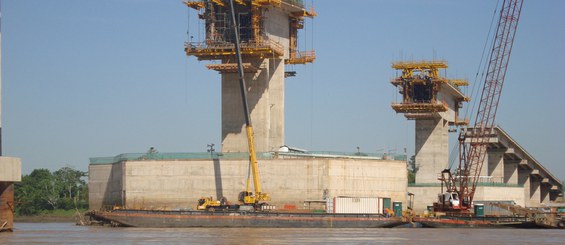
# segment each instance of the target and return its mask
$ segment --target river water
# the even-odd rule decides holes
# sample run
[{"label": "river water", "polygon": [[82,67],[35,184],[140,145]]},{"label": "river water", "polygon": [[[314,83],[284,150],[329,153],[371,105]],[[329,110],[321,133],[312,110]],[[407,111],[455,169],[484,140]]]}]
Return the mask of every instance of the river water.
[{"label": "river water", "polygon": [[71,223],[16,223],[14,233],[6,232],[0,233],[0,244],[154,244],[158,243],[169,244],[300,244],[308,243],[329,244],[445,244],[453,245],[468,244],[480,245],[493,244],[565,244],[565,230],[504,229],[435,229],[413,228],[378,229],[309,229],[287,228],[280,229],[264,228],[183,228],[179,229],[149,228],[116,228],[93,226],[76,226]]}]

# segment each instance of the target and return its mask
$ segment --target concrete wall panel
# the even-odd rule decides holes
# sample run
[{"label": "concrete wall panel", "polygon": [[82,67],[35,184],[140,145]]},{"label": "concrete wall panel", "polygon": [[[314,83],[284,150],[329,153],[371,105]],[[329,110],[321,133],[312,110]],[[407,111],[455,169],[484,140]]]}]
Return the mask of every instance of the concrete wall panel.
[{"label": "concrete wall panel", "polygon": [[[263,192],[269,193],[272,198],[271,204],[281,207],[285,204],[292,204],[302,208],[303,200],[321,200],[325,197],[343,196],[388,197],[405,203],[407,182],[405,162],[384,160],[302,159],[277,159],[260,161],[260,167]],[[180,209],[194,208],[197,199],[203,196],[211,196],[217,198],[223,196],[227,197],[229,201],[236,202],[237,194],[244,189],[248,168],[248,160],[219,160],[219,167],[211,160],[196,160],[192,161],[130,161],[115,165],[125,167],[123,185],[127,208]],[[91,177],[97,177],[90,180],[92,184],[90,205],[92,210],[121,197],[120,189],[122,181],[113,177],[120,176],[118,172],[119,167],[114,167],[114,172],[110,169],[112,165],[90,165]],[[104,185],[103,181],[112,182]]]},{"label": "concrete wall panel", "polygon": [[21,181],[21,161],[19,158],[9,157],[0,157],[0,181],[13,182],[17,182]]}]

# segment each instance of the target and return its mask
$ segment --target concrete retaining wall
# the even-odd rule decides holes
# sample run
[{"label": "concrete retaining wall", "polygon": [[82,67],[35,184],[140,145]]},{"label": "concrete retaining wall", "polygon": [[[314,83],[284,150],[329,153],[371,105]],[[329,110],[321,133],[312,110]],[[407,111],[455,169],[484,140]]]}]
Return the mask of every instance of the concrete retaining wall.
[{"label": "concrete retaining wall", "polygon": [[[153,209],[183,209],[195,207],[197,199],[203,196],[226,197],[232,202],[236,202],[237,194],[245,188],[245,180],[248,170],[248,162],[244,160],[189,160],[167,161],[147,160],[143,161],[126,161],[111,165],[90,165],[89,192],[91,209],[99,209],[103,205],[124,204],[128,208]],[[336,159],[275,159],[260,161],[261,179],[263,191],[270,194],[272,198],[271,204],[281,207],[285,204],[295,205],[300,208],[305,200],[322,200],[326,197],[342,196],[389,197],[394,201],[402,201],[406,206],[406,194],[407,182],[405,162],[388,160]]]}]

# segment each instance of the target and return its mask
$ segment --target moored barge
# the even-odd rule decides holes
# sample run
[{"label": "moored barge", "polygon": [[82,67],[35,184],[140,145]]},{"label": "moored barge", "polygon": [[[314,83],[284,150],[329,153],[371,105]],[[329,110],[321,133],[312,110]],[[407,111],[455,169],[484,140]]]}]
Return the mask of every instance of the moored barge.
[{"label": "moored barge", "polygon": [[441,217],[414,217],[413,222],[419,223],[425,228],[558,228],[556,227],[550,226],[526,217],[511,216],[489,217],[471,217],[449,216],[443,216]]},{"label": "moored barge", "polygon": [[388,217],[378,214],[344,214],[310,213],[268,212],[248,212],[232,211],[218,212],[196,211],[168,211],[146,210],[125,210],[102,211],[91,211],[87,214],[92,220],[117,226],[133,227],[168,228],[209,227],[250,227],[273,228],[388,228],[403,225],[407,223],[400,217]]}]

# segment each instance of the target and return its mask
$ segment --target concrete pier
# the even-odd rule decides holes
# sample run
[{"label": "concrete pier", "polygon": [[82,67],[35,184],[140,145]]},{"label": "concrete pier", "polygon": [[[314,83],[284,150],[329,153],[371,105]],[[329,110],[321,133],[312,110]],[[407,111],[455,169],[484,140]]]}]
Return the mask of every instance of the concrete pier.
[{"label": "concrete pier", "polygon": [[[252,63],[259,68],[258,72],[253,74],[249,73],[245,74],[248,87],[248,100],[251,118],[255,134],[256,149],[261,152],[276,151],[280,147],[284,145],[284,61],[280,59],[256,59]],[[226,73],[222,75],[222,144],[221,148],[222,152],[248,152],[248,147],[243,108],[241,100],[239,80],[237,74],[233,73]]]},{"label": "concrete pier", "polygon": [[[554,176],[546,169],[505,131],[499,127],[495,127],[495,136],[489,140],[487,154],[475,195],[474,201],[495,201],[512,202],[523,207],[539,207],[557,200],[562,187],[562,182]],[[415,211],[421,212],[434,202],[436,201],[437,195],[441,190],[441,184],[424,183],[424,184],[416,182],[408,187],[408,191],[415,194]]]},{"label": "concrete pier", "polygon": [[19,158],[7,157],[0,157],[0,231],[10,231],[13,229],[14,215],[14,183],[21,181],[21,162]]},{"label": "concrete pier", "polygon": [[[248,92],[249,111],[254,130],[255,149],[260,152],[275,151],[284,145],[285,140],[284,121],[284,108],[285,64],[304,64],[313,62],[315,58],[315,51],[299,52],[298,47],[298,30],[304,28],[304,17],[312,18],[317,15],[312,9],[306,9],[301,1],[258,1],[251,4],[243,1],[235,1],[234,9],[239,21],[239,36],[243,66]],[[185,5],[198,11],[198,16],[205,20],[206,35],[204,39],[194,42],[186,43],[185,51],[188,56],[195,56],[200,60],[218,60],[221,64],[206,65],[209,69],[216,70],[221,74],[222,88],[222,137],[221,152],[248,152],[248,147],[244,116],[235,53],[235,40],[231,26],[231,14],[222,1],[187,1]]]},{"label": "concrete pier", "polygon": [[416,138],[415,142],[416,146],[415,151],[415,159],[419,169],[416,175],[416,183],[436,183],[439,173],[444,169],[449,160],[449,142],[448,131],[449,127],[447,121],[441,118],[434,118],[436,119],[422,120],[416,120],[415,124],[416,130]]}]

